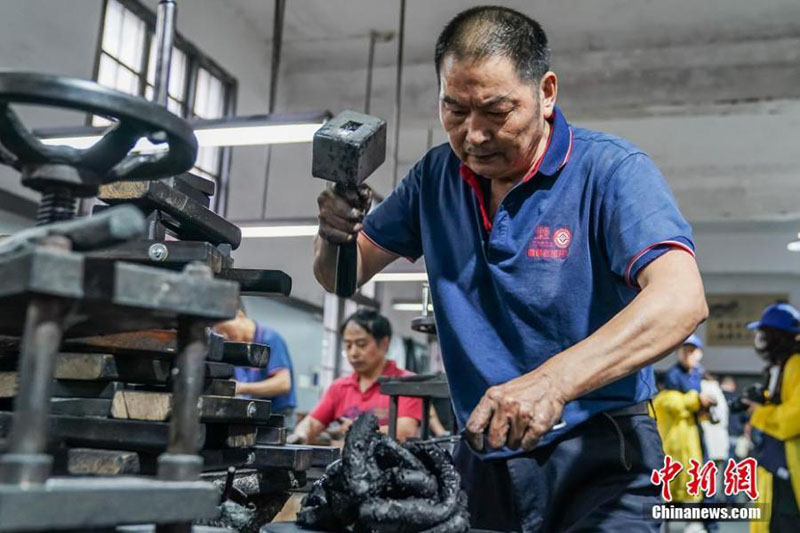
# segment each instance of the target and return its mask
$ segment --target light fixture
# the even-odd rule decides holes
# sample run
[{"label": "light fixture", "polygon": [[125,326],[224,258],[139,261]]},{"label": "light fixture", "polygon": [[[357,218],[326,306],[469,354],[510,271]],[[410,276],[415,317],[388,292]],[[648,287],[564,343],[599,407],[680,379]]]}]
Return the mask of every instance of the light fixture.
[{"label": "light fixture", "polygon": [[798,233],[797,238],[797,240],[792,241],[787,244],[787,249],[792,252],[800,252],[800,233]]},{"label": "light fixture", "polygon": [[[403,311],[416,312],[421,313],[423,309],[423,302],[396,302],[392,304],[392,309],[396,311]],[[433,305],[429,303],[428,308],[428,312],[433,312]]]},{"label": "light fixture", "polygon": [[263,238],[286,237],[293,237],[316,236],[318,229],[318,225],[260,225],[258,226],[247,226],[241,227],[241,233],[243,238]]},{"label": "light fixture", "polygon": [[[372,279],[377,282],[404,282],[423,281],[427,281],[427,274],[424,272],[383,272],[375,275]],[[421,303],[420,305],[420,311],[421,309]]]},{"label": "light fixture", "polygon": [[[312,142],[314,133],[331,117],[330,111],[316,112],[284,113],[267,115],[235,117],[207,120],[198,119],[190,121],[198,141],[199,147],[264,145]],[[33,133],[40,138],[43,143],[51,145],[64,145],[82,149],[90,147],[100,139],[106,128],[88,127],[74,128],[58,128],[37,130]],[[133,151],[150,152],[165,149],[165,145],[155,145],[143,138],[135,147]]]},{"label": "light fixture", "polygon": [[243,238],[269,238],[292,237],[308,237],[315,236],[318,231],[318,220],[314,217],[296,217],[292,218],[274,218],[263,220],[244,220],[232,221],[240,227]]}]

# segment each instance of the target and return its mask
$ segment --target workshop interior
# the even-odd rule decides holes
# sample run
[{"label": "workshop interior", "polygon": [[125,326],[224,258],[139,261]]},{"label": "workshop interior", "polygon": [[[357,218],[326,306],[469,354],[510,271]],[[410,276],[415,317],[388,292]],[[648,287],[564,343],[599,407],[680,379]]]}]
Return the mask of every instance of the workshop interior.
[{"label": "workshop interior", "polygon": [[[483,13],[473,0],[0,0],[0,532],[46,531],[190,533],[340,531],[554,531],[768,532],[800,530],[800,312],[800,162],[800,1],[666,0],[496,1],[505,11]],[[625,335],[645,358],[625,372],[562,402],[542,431],[516,426],[529,397],[511,398],[517,411],[507,420],[492,392],[558,359],[596,356]],[[523,101],[544,109],[534,168],[497,197],[491,168],[516,162],[479,145],[516,148],[530,127],[510,135],[502,124],[523,112]],[[536,89],[499,113],[476,101],[500,87],[496,102],[513,101],[498,70],[534,53],[506,35],[526,25],[546,31],[538,61],[557,75],[517,73],[508,86]],[[634,465],[651,499],[620,511],[630,485],[609,489],[601,504],[587,504],[580,491],[618,479],[590,461],[592,454],[612,456],[631,477],[632,457],[658,456],[657,464]],[[596,426],[609,440],[582,447],[580,462],[547,466],[582,478],[569,486],[516,476],[512,462],[552,463],[559,448]],[[616,179],[632,157],[647,158],[658,186]],[[504,427],[498,460],[474,447]],[[642,442],[629,424],[637,416],[652,424],[655,445]],[[678,508],[723,510],[719,518],[665,512]],[[621,149],[620,172],[600,175]],[[673,228],[674,234],[657,231],[666,209]],[[660,307],[648,294],[680,294]],[[755,508],[760,513],[734,518],[723,513]],[[668,469],[671,458],[683,462],[681,475]],[[545,410],[532,403],[529,425]]]}]

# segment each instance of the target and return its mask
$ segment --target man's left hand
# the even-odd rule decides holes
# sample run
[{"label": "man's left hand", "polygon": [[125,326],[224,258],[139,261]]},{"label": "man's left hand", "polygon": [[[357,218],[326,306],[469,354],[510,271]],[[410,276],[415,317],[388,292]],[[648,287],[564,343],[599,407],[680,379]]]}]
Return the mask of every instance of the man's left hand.
[{"label": "man's left hand", "polygon": [[566,402],[563,387],[559,386],[560,381],[547,373],[534,371],[503,384],[489,388],[473,411],[467,423],[465,436],[473,448],[478,451],[484,451],[484,436],[490,448],[499,448],[506,446],[511,449],[532,450],[539,441],[561,418],[564,406]]}]

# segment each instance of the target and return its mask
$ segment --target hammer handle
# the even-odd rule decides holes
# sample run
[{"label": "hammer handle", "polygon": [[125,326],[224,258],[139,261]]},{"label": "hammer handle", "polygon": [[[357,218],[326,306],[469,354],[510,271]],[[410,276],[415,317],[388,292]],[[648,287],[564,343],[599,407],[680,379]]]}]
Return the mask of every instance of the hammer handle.
[{"label": "hammer handle", "polygon": [[355,294],[357,283],[357,246],[355,241],[338,245],[337,254],[337,261],[335,279],[335,291],[337,296],[348,298]]}]

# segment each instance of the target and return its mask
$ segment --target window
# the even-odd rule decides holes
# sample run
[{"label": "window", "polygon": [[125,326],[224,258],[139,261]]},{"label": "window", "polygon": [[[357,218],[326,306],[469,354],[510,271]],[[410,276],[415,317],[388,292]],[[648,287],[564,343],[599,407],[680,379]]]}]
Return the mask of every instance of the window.
[{"label": "window", "polygon": [[[156,18],[154,13],[146,8],[137,0],[106,0],[102,26],[102,34],[96,68],[96,80],[102,85],[130,94],[153,98],[156,65],[155,26]],[[168,110],[186,119],[196,118],[211,119],[232,115],[234,111],[236,81],[218,65],[177,33],[172,53],[168,86]],[[227,180],[226,153],[229,148],[200,148],[193,172],[215,181],[217,185],[216,205]],[[105,118],[93,116],[90,123],[99,126],[108,125],[109,121]]]}]

